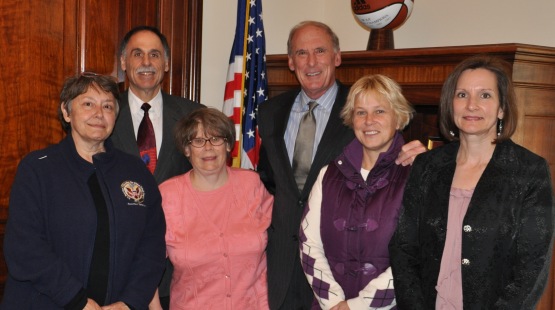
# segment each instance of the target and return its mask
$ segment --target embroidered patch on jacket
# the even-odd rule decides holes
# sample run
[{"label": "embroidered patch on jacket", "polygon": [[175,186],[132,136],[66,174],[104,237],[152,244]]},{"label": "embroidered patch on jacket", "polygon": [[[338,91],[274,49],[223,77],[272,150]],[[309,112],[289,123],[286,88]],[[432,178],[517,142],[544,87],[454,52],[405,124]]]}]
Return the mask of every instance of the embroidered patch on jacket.
[{"label": "embroidered patch on jacket", "polygon": [[130,199],[131,200],[137,204],[141,205],[144,200],[145,194],[143,187],[139,184],[133,181],[124,181],[121,185],[122,191],[126,198]]}]

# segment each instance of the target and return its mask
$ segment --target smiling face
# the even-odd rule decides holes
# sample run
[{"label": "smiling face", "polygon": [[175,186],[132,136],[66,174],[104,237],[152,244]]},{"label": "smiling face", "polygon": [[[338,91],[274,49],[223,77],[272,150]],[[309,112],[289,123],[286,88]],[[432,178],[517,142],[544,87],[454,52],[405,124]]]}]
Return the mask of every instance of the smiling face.
[{"label": "smiling face", "polygon": [[65,109],[62,102],[62,112],[64,120],[71,125],[71,133],[76,145],[89,145],[89,146],[101,144],[109,137],[113,130],[116,118],[116,101],[112,93],[103,91],[93,85],[84,93],[76,97],[72,100],[68,109]]},{"label": "smiling face", "polygon": [[164,49],[161,40],[155,33],[146,30],[135,33],[129,40],[126,46],[125,51],[120,58],[122,70],[126,72],[129,82],[130,89],[141,99],[146,102],[150,101],[159,91],[164,75],[169,69],[169,64],[164,53]]},{"label": "smiling face", "polygon": [[371,167],[364,166],[364,162],[368,160],[372,163],[378,158],[379,154],[388,150],[391,144],[396,131],[399,129],[396,115],[390,104],[385,100],[376,91],[371,91],[366,93],[362,93],[356,96],[353,111],[353,128],[356,138],[360,141],[364,148],[363,165],[366,169]]},{"label": "smiling face", "polygon": [[[188,158],[196,173],[204,174],[204,176],[225,173],[228,154],[230,151],[229,143],[227,142],[217,146],[211,145],[213,144],[207,140],[203,147],[197,147],[187,144],[184,149],[185,156]],[[195,138],[201,138],[208,139],[216,135],[205,134],[205,130],[203,125],[199,124]]]},{"label": "smiling face", "polygon": [[313,99],[317,99],[321,96],[332,86],[335,81],[335,68],[341,64],[341,60],[340,51],[334,51],[333,44],[330,36],[322,29],[313,25],[309,25],[297,30],[291,41],[291,54],[288,59],[288,63],[290,70],[294,71],[297,78],[302,88],[309,97]]},{"label": "smiling face", "polygon": [[481,69],[468,69],[461,74],[458,80],[453,101],[453,112],[454,122],[460,132],[461,138],[465,136],[477,136],[492,140],[496,138],[497,130],[497,120],[503,118],[503,112],[500,106],[500,101],[497,84],[496,76],[490,70]]}]

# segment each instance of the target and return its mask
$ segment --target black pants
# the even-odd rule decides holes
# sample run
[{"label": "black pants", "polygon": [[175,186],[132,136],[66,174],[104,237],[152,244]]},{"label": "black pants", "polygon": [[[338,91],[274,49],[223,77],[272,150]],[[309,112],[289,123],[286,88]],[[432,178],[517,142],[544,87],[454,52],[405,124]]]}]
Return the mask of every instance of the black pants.
[{"label": "black pants", "polygon": [[313,292],[311,286],[309,285],[303,270],[301,264],[299,256],[298,255],[295,261],[295,267],[293,273],[290,285],[287,291],[286,296],[283,303],[279,308],[279,310],[307,310],[311,309],[314,298]]},{"label": "black pants", "polygon": [[168,258],[166,260],[166,267],[160,284],[158,289],[159,291],[159,296],[161,305],[164,310],[169,310],[170,292],[170,286],[174,268],[172,264]]}]

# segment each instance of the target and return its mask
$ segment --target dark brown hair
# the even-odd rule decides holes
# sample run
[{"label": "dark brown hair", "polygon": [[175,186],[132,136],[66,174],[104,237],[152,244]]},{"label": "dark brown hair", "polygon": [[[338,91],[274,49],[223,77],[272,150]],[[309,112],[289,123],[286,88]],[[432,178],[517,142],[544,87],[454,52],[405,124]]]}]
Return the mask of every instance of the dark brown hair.
[{"label": "dark brown hair", "polygon": [[493,73],[496,77],[499,96],[499,101],[500,107],[503,112],[503,127],[499,135],[494,142],[495,143],[507,140],[514,134],[517,126],[518,115],[516,99],[510,73],[511,71],[509,63],[498,57],[487,55],[476,55],[465,60],[456,66],[454,70],[448,77],[443,85],[440,101],[439,112],[440,117],[439,122],[441,133],[449,140],[459,140],[459,131],[454,122],[453,109],[453,101],[458,81],[462,73],[467,70],[484,69]]},{"label": "dark brown hair", "polygon": [[170,48],[166,37],[162,34],[158,28],[151,26],[141,25],[134,28],[127,32],[120,44],[119,50],[120,56],[125,56],[127,45],[132,36],[139,32],[148,31],[156,35],[160,40],[164,49],[164,54],[167,61],[170,55]]},{"label": "dark brown hair", "polygon": [[119,89],[115,78],[111,76],[87,72],[66,79],[62,88],[60,96],[60,104],[58,110],[58,116],[64,130],[69,133],[71,129],[71,125],[63,118],[62,107],[69,115],[71,112],[71,104],[73,99],[86,92],[92,87],[98,90],[101,90],[106,93],[111,93],[116,101],[115,103],[116,109],[115,108],[116,118],[119,112]]}]

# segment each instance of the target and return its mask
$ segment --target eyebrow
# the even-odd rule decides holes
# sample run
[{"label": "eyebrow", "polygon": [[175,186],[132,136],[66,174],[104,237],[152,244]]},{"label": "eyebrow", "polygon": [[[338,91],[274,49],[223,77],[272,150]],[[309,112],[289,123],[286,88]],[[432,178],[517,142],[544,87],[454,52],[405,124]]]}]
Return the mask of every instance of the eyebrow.
[{"label": "eyebrow", "polygon": [[146,53],[150,53],[154,52],[159,53],[161,54],[162,52],[160,50],[156,49],[152,49],[148,51],[146,51],[140,48],[135,48],[131,50],[132,53],[138,51]]},{"label": "eyebrow", "polygon": [[[316,50],[328,50],[328,48],[321,46],[317,46],[319,47],[316,47],[312,49],[313,51]],[[304,48],[301,48],[297,49],[293,52],[298,53],[300,51],[310,51],[310,49]]]},{"label": "eyebrow", "polygon": [[117,101],[113,99],[100,100],[97,100],[97,99],[91,96],[84,96],[83,99],[87,99],[88,100],[97,102],[98,101],[101,103],[111,102],[114,103]]},{"label": "eyebrow", "polygon": [[[495,88],[491,89],[493,88],[481,88],[477,90],[484,91],[484,90],[491,91],[496,91],[496,89]],[[467,89],[465,88],[456,88],[455,91],[459,91],[462,90],[467,91]]]}]

